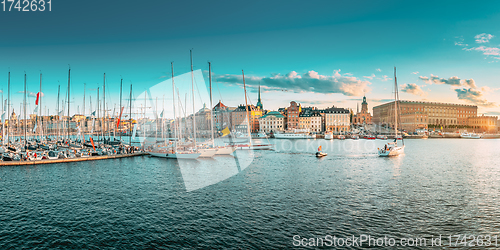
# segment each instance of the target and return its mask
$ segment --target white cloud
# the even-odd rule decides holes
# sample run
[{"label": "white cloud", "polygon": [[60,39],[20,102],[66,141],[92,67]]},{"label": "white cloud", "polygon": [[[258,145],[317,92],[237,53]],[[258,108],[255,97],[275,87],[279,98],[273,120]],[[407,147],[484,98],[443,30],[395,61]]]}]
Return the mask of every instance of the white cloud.
[{"label": "white cloud", "polygon": [[392,78],[390,78],[386,75],[381,76],[383,77],[376,78],[382,81],[385,81],[392,80]]},{"label": "white cloud", "polygon": [[409,93],[415,95],[424,96],[428,93],[421,89],[421,87],[414,83],[411,83],[407,84],[402,84],[401,87],[401,91],[404,92]]},{"label": "white cloud", "polygon": [[375,70],[378,72],[380,72],[383,71],[379,68]]},{"label": "white cloud", "polygon": [[363,77],[371,80],[372,80],[376,77],[375,74],[370,75],[372,76],[365,76]]},{"label": "white cloud", "polygon": [[492,102],[488,102],[486,99],[482,98],[483,95],[481,91],[472,89],[473,88],[458,88],[460,89],[455,89],[458,99],[467,101],[468,102],[481,106],[488,107],[493,107],[497,106],[496,104]]},{"label": "white cloud", "polygon": [[477,44],[478,43],[488,43],[490,39],[492,39],[494,36],[490,34],[482,33],[483,34],[479,34],[474,37]]},{"label": "white cloud", "polygon": [[[362,96],[364,92],[371,90],[367,87],[372,83],[352,76],[341,75],[339,70],[335,70],[332,75],[321,75],[317,72],[311,71],[301,74],[294,71],[288,73],[284,75],[278,74],[274,74],[269,77],[247,76],[245,78],[247,86],[253,88],[257,88],[261,84],[263,88],[269,90],[280,91],[284,89],[298,93],[303,92],[326,93],[324,94],[339,93],[349,96]],[[214,81],[230,84],[242,85],[242,76],[240,75],[222,74],[224,75],[214,75],[213,77]]]},{"label": "white cloud", "polygon": [[411,74],[415,74],[415,75],[419,73],[417,70],[416,72],[412,72]]}]

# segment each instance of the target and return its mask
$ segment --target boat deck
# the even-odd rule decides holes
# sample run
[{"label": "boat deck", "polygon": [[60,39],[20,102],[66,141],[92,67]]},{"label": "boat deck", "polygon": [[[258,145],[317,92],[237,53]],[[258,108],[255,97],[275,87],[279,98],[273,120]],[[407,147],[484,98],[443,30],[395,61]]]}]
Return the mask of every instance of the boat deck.
[{"label": "boat deck", "polygon": [[75,158],[57,159],[53,160],[47,159],[42,160],[24,161],[0,161],[0,166],[6,166],[29,165],[49,164],[62,163],[73,162],[90,161],[101,160],[112,159],[141,156],[146,155],[148,154],[146,153],[140,152],[142,153],[125,154],[121,155],[99,156],[81,157]]}]

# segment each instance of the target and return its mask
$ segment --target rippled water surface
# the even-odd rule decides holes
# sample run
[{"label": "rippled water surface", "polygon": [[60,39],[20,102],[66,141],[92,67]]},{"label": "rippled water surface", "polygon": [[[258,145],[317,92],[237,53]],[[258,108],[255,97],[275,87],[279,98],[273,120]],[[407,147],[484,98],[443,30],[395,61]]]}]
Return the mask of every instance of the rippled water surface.
[{"label": "rippled water surface", "polygon": [[[396,158],[378,158],[375,148],[384,146],[382,141],[271,140],[276,144],[276,151],[237,152],[237,158],[227,156],[206,160],[176,162],[172,160],[142,157],[76,163],[30,166],[0,167],[0,248],[78,248],[162,248],[167,249],[190,248],[292,248],[294,234],[309,238],[329,235],[344,236],[366,234],[377,236],[408,237],[457,234],[500,235],[500,140],[428,139],[429,140],[406,140],[406,154]],[[317,159],[313,154],[320,144],[328,157]]]}]

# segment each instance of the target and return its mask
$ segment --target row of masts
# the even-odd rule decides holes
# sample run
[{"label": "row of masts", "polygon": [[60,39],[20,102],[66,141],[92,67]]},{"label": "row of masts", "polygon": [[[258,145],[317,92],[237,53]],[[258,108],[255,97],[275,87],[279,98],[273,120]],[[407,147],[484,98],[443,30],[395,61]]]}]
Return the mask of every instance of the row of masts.
[{"label": "row of masts", "polygon": [[[179,89],[175,88],[174,65],[172,61],[171,65],[172,77],[172,89],[174,120],[173,134],[176,139],[182,139],[182,129],[181,122],[177,120],[177,112],[176,107],[179,104],[181,115],[187,116],[186,111],[183,107],[180,99]],[[71,139],[71,116],[70,112],[71,88],[71,68],[68,68],[67,102],[67,121],[56,122],[57,138],[62,138]],[[94,133],[95,112],[97,111],[97,120],[101,120],[101,114],[104,120],[107,116],[106,97],[106,75],[104,72],[102,89],[103,93],[102,99],[102,103],[99,101],[100,87],[97,88],[97,106],[96,111],[92,112],[92,98],[90,95],[90,107],[92,123],[92,131],[88,136],[93,137]],[[195,115],[196,114],[195,103],[195,89],[193,65],[193,53],[190,49],[191,77],[192,105],[193,112],[192,127],[192,132],[194,145],[197,145],[197,131]],[[24,132],[24,143],[26,146],[28,140],[27,125],[27,97],[26,72],[24,78]],[[37,109],[37,120],[34,125],[38,128],[38,135],[40,139],[44,138],[43,129],[43,108]],[[134,126],[132,116],[132,84],[130,85],[129,112],[129,117],[130,121],[129,129],[130,135],[132,135]],[[123,85],[123,77],[120,82],[119,114],[117,126],[118,128],[124,108],[122,103]],[[11,117],[10,82],[10,72],[9,70],[7,107],[8,119],[10,122]],[[61,112],[60,99],[60,86],[59,84],[57,98],[57,115],[59,121],[61,119],[64,107]],[[102,135],[104,139],[107,131],[110,133],[108,122],[101,122],[101,135],[97,133],[98,139]],[[210,121],[212,146],[215,146],[214,137],[214,125],[213,110],[211,108]],[[212,93],[212,82],[211,63],[208,62],[209,69],[210,95],[210,107],[213,106]],[[5,136],[5,129],[1,129],[3,133],[2,140],[5,146],[5,137],[10,142],[11,123],[9,122],[7,127],[7,136]],[[42,107],[42,74],[40,74],[40,87],[37,107]],[[85,116],[86,90],[86,85],[84,82],[83,103],[83,116]],[[82,123],[77,126],[79,136],[81,136],[85,143],[85,131],[81,131]],[[161,125],[162,135],[162,140],[164,140],[164,125],[163,121]],[[132,136],[129,137],[129,144],[132,144]],[[247,120],[249,123],[248,109],[247,105]],[[247,103],[246,96],[246,86],[245,89],[245,102]],[[5,122],[2,121],[3,128],[5,128]],[[2,100],[2,108],[5,112],[3,105],[5,105]],[[145,103],[146,101],[147,92],[145,92]],[[156,107],[158,104],[158,97],[156,100]],[[158,130],[158,123],[156,123],[156,130]],[[176,101],[176,94],[178,99],[178,104]],[[63,134],[60,133],[61,129],[63,129]],[[121,140],[122,133],[120,133],[120,139]],[[155,136],[158,137],[158,131]],[[102,108],[103,113],[100,112]],[[164,106],[164,100],[162,105]],[[63,127],[60,127],[61,123]]]},{"label": "row of masts", "polygon": [[[11,106],[10,90],[11,76],[10,70],[8,73],[8,95],[5,106],[2,91],[2,134],[2,146],[11,142]],[[44,136],[43,132],[44,130],[42,100],[43,95],[42,88],[42,75],[40,72],[40,88],[37,94],[36,108],[33,112],[36,116],[33,134],[37,129],[39,138],[43,140]],[[24,115],[23,130],[24,144],[27,145],[28,139],[28,132],[27,99],[27,75],[25,72],[24,77],[23,117]],[[62,121],[62,126],[66,125],[66,132],[65,137],[69,140],[71,136],[70,127],[70,116],[71,80],[71,68],[68,69],[68,90],[67,99],[67,122]],[[106,132],[110,133],[107,126],[109,121],[106,121],[106,103],[105,84],[106,78],[104,73],[103,88],[103,117],[104,121],[100,122],[103,126],[102,131],[102,136],[104,139]],[[60,111],[60,84],[58,90],[56,108],[57,109],[56,114],[60,121],[64,111]],[[131,127],[132,123],[132,83],[130,86],[129,118]],[[99,95],[100,89],[98,86],[97,91],[97,119],[100,119],[100,108]],[[122,100],[122,95],[123,79],[121,79],[120,86],[120,110],[123,111]],[[56,122],[57,138],[64,138],[64,135],[60,133],[60,122]],[[83,107],[83,115],[85,116],[85,94],[86,84],[84,84]],[[78,132],[82,135],[82,139],[85,139],[84,131],[81,134],[81,122],[77,124]],[[8,124],[6,129],[5,127],[5,113],[7,113]],[[92,111],[92,99],[90,96],[90,108]],[[93,121],[94,119],[95,110],[92,114]],[[92,132],[90,136],[94,136],[93,132]],[[94,127],[94,122],[93,122],[92,131]],[[121,119],[121,111],[120,115],[119,119]],[[121,132],[120,134],[120,141],[121,139]]]}]

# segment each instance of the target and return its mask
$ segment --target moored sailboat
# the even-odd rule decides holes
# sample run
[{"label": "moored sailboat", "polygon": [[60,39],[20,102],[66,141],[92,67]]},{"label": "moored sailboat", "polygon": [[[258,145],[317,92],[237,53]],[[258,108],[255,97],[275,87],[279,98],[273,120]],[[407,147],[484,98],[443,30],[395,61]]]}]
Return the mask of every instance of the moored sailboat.
[{"label": "moored sailboat", "polygon": [[396,156],[404,153],[404,147],[405,149],[404,141],[402,137],[401,138],[402,145],[398,147],[398,111],[399,113],[398,106],[399,98],[398,94],[398,90],[396,74],[396,68],[394,68],[394,81],[395,91],[394,100],[395,98],[394,107],[394,119],[395,117],[394,124],[395,138],[393,142],[387,143],[382,149],[378,149],[378,153],[380,157]]}]

